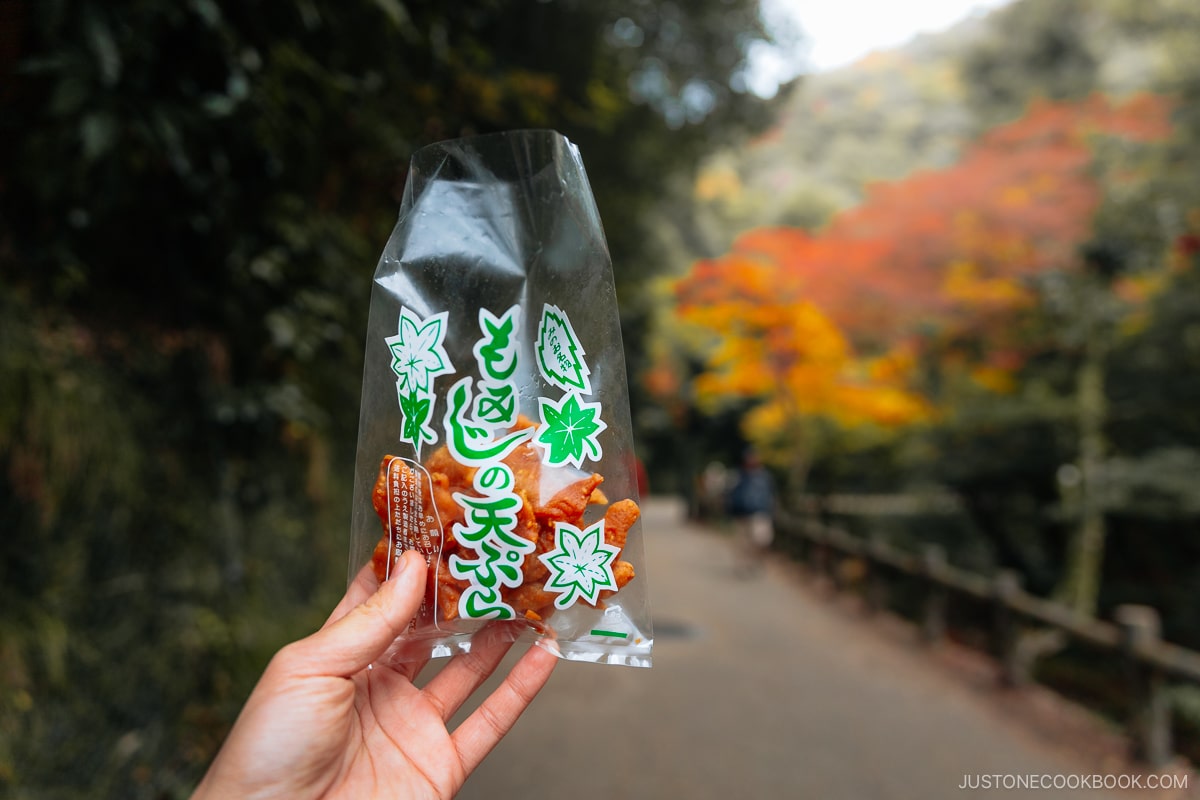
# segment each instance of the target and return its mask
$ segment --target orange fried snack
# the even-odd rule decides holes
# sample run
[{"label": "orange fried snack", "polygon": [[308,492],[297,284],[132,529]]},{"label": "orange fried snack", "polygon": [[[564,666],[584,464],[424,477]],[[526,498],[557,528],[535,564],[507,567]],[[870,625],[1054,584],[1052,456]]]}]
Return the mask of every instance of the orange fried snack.
[{"label": "orange fried snack", "polygon": [[[384,581],[391,559],[405,549],[417,549],[425,554],[429,568],[425,602],[419,620],[451,621],[459,616],[459,599],[470,584],[451,575],[447,559],[460,548],[453,531],[465,518],[465,511],[453,498],[455,493],[479,497],[473,485],[476,469],[457,463],[443,445],[423,464],[429,479],[423,479],[404,459],[385,455],[372,494],[373,505],[385,530],[373,553],[372,564],[377,579]],[[609,502],[599,487],[604,477],[595,473],[563,486],[543,502],[540,496],[543,465],[537,452],[527,443],[515,448],[503,461],[514,474],[514,492],[522,501],[514,534],[535,543],[534,551],[526,555],[522,566],[523,584],[502,590],[502,600],[513,608],[516,616],[539,622],[554,613],[557,595],[544,589],[550,572],[539,557],[555,549],[555,524],[561,521],[582,529],[587,506]],[[608,505],[604,518],[604,542],[623,552],[629,529],[637,522],[641,512],[634,500],[626,499]],[[636,576],[633,565],[617,556],[612,568],[618,591]],[[600,605],[617,591],[607,590],[600,592]],[[402,492],[407,492],[402,503],[397,499]]]}]

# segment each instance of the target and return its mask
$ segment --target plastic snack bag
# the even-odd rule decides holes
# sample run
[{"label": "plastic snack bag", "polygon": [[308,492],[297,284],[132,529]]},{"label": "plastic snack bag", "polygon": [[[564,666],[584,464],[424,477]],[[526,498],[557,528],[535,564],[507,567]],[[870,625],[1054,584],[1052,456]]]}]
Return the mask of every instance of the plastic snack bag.
[{"label": "plastic snack bag", "polygon": [[566,659],[649,667],[652,641],[625,367],[611,265],[598,214],[577,147],[553,131],[520,131],[467,138],[428,146],[413,155],[399,219],[375,271],[367,335],[355,482],[350,561],[351,579],[365,568],[384,581],[399,554],[412,548],[424,554],[429,569],[424,606],[386,658],[405,662],[469,650],[472,635],[485,625],[499,625],[515,637],[531,638]]}]

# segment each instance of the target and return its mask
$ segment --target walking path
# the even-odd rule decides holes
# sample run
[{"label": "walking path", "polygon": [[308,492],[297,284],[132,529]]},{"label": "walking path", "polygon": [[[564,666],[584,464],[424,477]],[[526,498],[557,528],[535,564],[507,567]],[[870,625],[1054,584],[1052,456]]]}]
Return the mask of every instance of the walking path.
[{"label": "walking path", "polygon": [[739,577],[733,543],[719,533],[687,524],[675,502],[655,498],[644,504],[647,566],[655,623],[654,667],[647,669],[563,663],[542,694],[459,795],[466,800],[553,797],[567,800],[812,798],[816,800],[928,800],[990,796],[1009,798],[1175,798],[1200,796],[1196,791],[1140,791],[959,789],[965,783],[976,787],[984,776],[1052,776],[1130,775],[1133,768],[1039,731],[1030,721],[1005,712],[1002,694],[957,676],[908,637],[888,635],[885,626],[832,604],[798,578],[793,566],[776,560],[757,578]]}]

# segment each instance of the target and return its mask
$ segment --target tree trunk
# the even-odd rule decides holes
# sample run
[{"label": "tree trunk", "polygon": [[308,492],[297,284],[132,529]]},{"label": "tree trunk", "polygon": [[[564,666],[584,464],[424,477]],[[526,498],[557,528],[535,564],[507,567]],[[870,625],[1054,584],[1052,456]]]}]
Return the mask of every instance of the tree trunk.
[{"label": "tree trunk", "polygon": [[1104,385],[1105,337],[1093,317],[1095,305],[1085,300],[1084,306],[1086,339],[1084,359],[1077,376],[1077,394],[1079,433],[1080,505],[1078,525],[1067,549],[1066,573],[1058,594],[1059,600],[1081,614],[1094,615],[1097,608],[1105,545],[1106,525],[1103,508],[1105,443],[1104,428],[1107,412]]}]

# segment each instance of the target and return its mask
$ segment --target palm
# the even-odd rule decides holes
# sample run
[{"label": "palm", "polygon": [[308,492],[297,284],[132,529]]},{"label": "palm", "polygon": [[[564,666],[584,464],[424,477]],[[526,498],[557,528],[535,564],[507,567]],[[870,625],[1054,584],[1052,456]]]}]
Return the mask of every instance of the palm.
[{"label": "palm", "polygon": [[[450,796],[463,784],[467,774],[446,726],[436,708],[403,676],[389,669],[374,671],[367,679],[367,696],[358,716],[364,732],[363,742],[372,762],[380,768],[380,789],[393,791],[395,796],[416,797],[426,794]],[[380,690],[372,694],[370,683],[378,683]],[[351,792],[348,797],[361,797],[365,794]]]},{"label": "palm", "polygon": [[357,580],[321,632],[285,648],[273,659],[196,796],[224,796],[235,787],[239,797],[338,798],[402,797],[411,798],[450,798],[509,728],[548,678],[556,660],[548,651],[533,647],[520,659],[501,684],[453,733],[446,727],[451,718],[497,666],[511,645],[513,631],[500,627],[485,628],[473,640],[471,652],[455,657],[421,689],[412,683],[425,663],[382,664],[381,654],[419,605],[424,580],[411,580],[407,585],[385,589],[403,600],[375,602],[385,591],[372,595],[370,586]]},{"label": "palm", "polygon": [[[441,700],[415,687],[405,672],[389,667],[376,667],[356,679],[355,722],[341,745],[350,763],[343,782],[332,787],[327,796],[352,798],[373,797],[451,797],[461,788],[469,772],[443,717],[455,710],[440,708]],[[430,683],[429,692],[434,691],[436,684]]]}]

